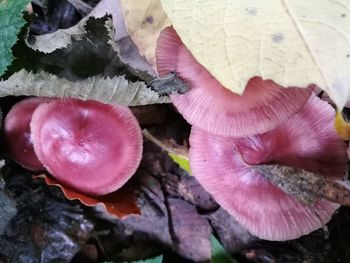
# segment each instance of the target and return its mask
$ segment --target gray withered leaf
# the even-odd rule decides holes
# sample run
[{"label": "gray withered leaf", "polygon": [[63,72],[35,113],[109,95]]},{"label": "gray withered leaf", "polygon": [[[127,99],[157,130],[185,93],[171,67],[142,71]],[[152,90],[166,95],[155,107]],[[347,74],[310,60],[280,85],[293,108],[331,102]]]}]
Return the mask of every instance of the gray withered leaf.
[{"label": "gray withered leaf", "polygon": [[[73,41],[80,40],[86,33],[85,27],[86,23],[92,15],[90,15],[92,8],[85,3],[79,0],[69,0],[68,2],[74,6],[78,10],[83,10],[83,12],[89,14],[84,17],[76,24],[68,28],[55,30],[56,31],[48,33],[42,34],[28,34],[25,40],[27,45],[34,50],[39,51],[43,53],[50,53],[58,49],[65,48],[69,45],[73,43]],[[48,7],[48,1],[34,1],[32,2],[40,6],[43,10],[47,11]]]},{"label": "gray withered leaf", "polygon": [[179,94],[183,94],[190,90],[189,89],[188,85],[181,79],[180,79],[176,73],[171,73],[164,77],[158,78],[157,78],[149,82],[148,84],[153,90],[157,92],[161,95],[168,95],[176,93]]},{"label": "gray withered leaf", "polygon": [[113,33],[112,20],[108,15],[101,18],[96,18],[92,17],[88,19],[84,25],[85,34],[79,39],[74,39],[71,44],[65,47],[43,55],[39,60],[42,67],[38,68],[71,80],[78,80],[93,76],[100,75],[107,77],[111,77],[125,75],[127,79],[138,80],[150,79],[153,78],[146,73],[136,70],[122,61],[119,54],[112,45]]},{"label": "gray withered leaf", "polygon": [[137,81],[133,82],[127,79],[123,76],[118,76],[110,78],[104,78],[100,76],[95,76],[79,81],[72,81],[44,72],[40,72],[36,74],[21,70],[6,80],[0,82],[0,97],[9,96],[23,96],[59,97],[57,98],[71,97],[85,100],[89,99],[111,104],[115,104],[127,106],[134,106],[159,103],[169,103],[169,97],[162,97],[148,87],[141,81]]},{"label": "gray withered leaf", "polygon": [[[93,10],[93,11],[76,25],[70,28],[57,31],[46,36],[42,35],[45,40],[37,36],[32,39],[33,43],[30,49],[23,41],[15,47],[14,52],[16,59],[6,76],[7,79],[12,74],[24,68],[28,71],[32,71],[36,72],[45,71],[56,75],[60,78],[65,78],[72,81],[83,80],[90,77],[99,76],[112,78],[124,75],[125,78],[133,82],[144,81],[148,84],[152,81],[163,84],[162,80],[157,82],[154,71],[139,54],[136,47],[131,41],[129,36],[125,34],[120,26],[120,21],[115,22],[116,15],[109,0],[102,0]],[[184,93],[188,88],[178,79],[169,83],[165,86],[173,92]],[[42,45],[48,45],[49,49],[45,49],[44,46],[36,49],[33,45],[39,44]],[[163,95],[172,92],[162,92],[161,89],[153,89]],[[111,8],[112,17],[104,14]],[[136,104],[134,105],[140,105],[156,103],[153,100],[148,103]],[[162,100],[166,101],[169,99],[165,98]]]},{"label": "gray withered leaf", "polygon": [[321,198],[343,205],[350,205],[350,187],[349,182],[338,179],[327,177],[304,170],[299,168],[275,164],[270,165],[258,165],[253,168],[271,183],[275,185],[288,194],[294,197],[306,205],[311,205],[316,201]]},{"label": "gray withered leaf", "polygon": [[[110,16],[104,16],[100,18],[90,17],[84,25],[84,34],[80,36],[73,35],[71,44],[63,48],[56,49],[49,53],[35,51],[27,46],[24,42],[24,36],[25,32],[21,32],[20,40],[16,44],[13,49],[13,53],[16,58],[6,73],[5,78],[22,69],[29,71],[45,71],[70,80],[79,80],[98,75],[106,77],[112,77],[124,75],[128,79],[135,81],[139,80],[148,81],[155,77],[146,72],[133,67],[123,61],[116,45],[113,41],[114,36],[114,31],[111,18]],[[48,40],[47,44],[51,43],[53,45],[54,40]]]},{"label": "gray withered leaf", "polygon": [[[93,17],[96,18],[102,18],[107,14],[113,17],[113,28],[117,31],[118,39],[127,36],[127,32],[124,28],[122,15],[118,9],[119,1],[111,0],[101,0],[96,6],[92,7],[85,2],[80,0],[68,0],[68,2],[74,6],[78,11],[82,11],[82,14],[86,14],[77,24],[65,29],[59,29],[50,33],[38,35],[28,35],[26,41],[29,47],[34,50],[46,53],[50,53],[58,49],[65,48],[76,40],[80,40],[86,33],[85,26],[88,20]],[[39,4],[37,0],[33,2],[43,7],[48,5],[47,0]],[[42,0],[38,1],[42,2]]]},{"label": "gray withered leaf", "polygon": [[[119,1],[111,0],[101,0],[95,8],[75,25],[66,29],[60,29],[51,33],[40,35],[30,35],[26,37],[26,44],[33,50],[46,54],[52,54],[60,50],[60,53],[64,52],[65,54],[57,56],[57,58],[68,58],[71,60],[77,60],[71,57],[78,51],[85,57],[91,53],[91,49],[98,49],[98,53],[102,58],[107,55],[112,57],[109,64],[126,67],[134,75],[143,80],[150,80],[155,76],[155,72],[151,65],[140,55],[136,47],[131,40],[126,31],[119,5]],[[108,60],[102,63],[95,60],[99,57],[95,57],[94,59],[100,67],[108,62]],[[90,67],[95,65],[91,60]],[[103,21],[106,17],[110,18],[107,21]],[[88,45],[94,43],[93,47]],[[101,21],[104,23],[101,28]],[[79,65],[84,67],[84,64]]]}]

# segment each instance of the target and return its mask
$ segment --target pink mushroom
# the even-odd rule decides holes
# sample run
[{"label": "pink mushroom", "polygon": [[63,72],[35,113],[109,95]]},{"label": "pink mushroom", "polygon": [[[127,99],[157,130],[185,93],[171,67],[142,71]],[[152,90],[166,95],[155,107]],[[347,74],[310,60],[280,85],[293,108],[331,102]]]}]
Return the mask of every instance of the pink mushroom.
[{"label": "pink mushroom", "polygon": [[178,110],[189,123],[202,129],[216,134],[239,137],[265,132],[274,128],[281,124],[301,108],[306,102],[310,95],[312,90],[311,85],[308,89],[288,88],[284,88],[269,80],[263,80],[259,77],[255,77],[250,80],[242,96],[237,95],[225,88],[202,66],[198,63],[189,51],[184,45],[173,28],[169,27],[162,31],[158,40],[156,53],[157,61],[157,69],[160,76],[165,76],[171,72],[175,72],[181,78],[189,85],[190,91],[182,95],[176,94],[171,96],[172,101]]},{"label": "pink mushroom", "polygon": [[56,100],[40,105],[35,111],[30,124],[34,145],[35,152],[44,166],[58,181],[71,188],[90,195],[105,195],[118,189],[128,181],[135,172],[141,160],[142,152],[142,135],[141,130],[135,117],[127,107],[113,106],[93,101],[84,101],[73,99],[65,99],[63,100]]},{"label": "pink mushroom", "polygon": [[29,126],[34,110],[41,104],[51,100],[48,98],[36,98],[32,98],[26,99],[19,102],[13,106],[7,115],[4,122],[4,131],[5,137],[9,152],[12,158],[23,167],[33,171],[40,171],[45,170],[41,162],[37,158],[33,148],[33,144]]},{"label": "pink mushroom", "polygon": [[275,129],[260,135],[241,138],[226,137],[211,134],[196,127],[192,128],[190,139],[190,163],[193,174],[207,191],[212,194],[219,204],[231,214],[254,235],[267,240],[288,240],[307,234],[321,227],[330,220],[331,216],[338,207],[338,205],[322,199],[317,200],[313,206],[304,205],[295,198],[287,194],[266,180],[253,166],[260,164],[280,164],[299,168],[326,176],[343,177],[346,171],[346,145],[337,135],[333,125],[335,112],[329,104],[312,95],[305,106],[288,120]]}]

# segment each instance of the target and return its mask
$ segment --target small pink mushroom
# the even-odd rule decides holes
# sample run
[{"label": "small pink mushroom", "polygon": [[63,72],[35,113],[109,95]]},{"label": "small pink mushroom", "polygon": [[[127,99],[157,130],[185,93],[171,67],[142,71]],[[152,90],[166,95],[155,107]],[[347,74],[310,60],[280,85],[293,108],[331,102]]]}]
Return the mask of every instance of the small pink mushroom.
[{"label": "small pink mushroom", "polygon": [[141,130],[135,117],[127,107],[113,106],[93,101],[84,101],[73,99],[65,99],[63,100],[55,100],[49,103],[40,105],[35,111],[30,124],[34,145],[35,152],[44,166],[57,180],[67,186],[86,194],[95,195],[105,195],[118,189],[128,181],[135,172],[141,160],[142,154],[142,135]]},{"label": "small pink mushroom", "polygon": [[182,95],[176,94],[171,96],[172,101],[178,110],[189,123],[202,129],[216,134],[239,137],[265,132],[274,128],[281,124],[301,108],[306,102],[312,91],[312,87],[307,89],[291,88],[284,88],[269,80],[263,80],[259,77],[255,77],[250,80],[242,96],[235,94],[222,86],[203,66],[198,63],[183,43],[173,28],[169,27],[162,31],[158,40],[156,53],[157,61],[157,69],[160,76],[165,76],[171,72],[175,72],[181,78],[189,85],[190,91]]},{"label": "small pink mushroom", "polygon": [[6,117],[4,123],[4,131],[5,137],[9,152],[12,158],[23,167],[33,171],[40,171],[45,170],[41,162],[37,158],[33,148],[33,144],[29,126],[34,110],[41,104],[51,100],[48,98],[30,98],[21,101],[14,105],[9,112]]},{"label": "small pink mushroom", "polygon": [[304,107],[287,121],[275,129],[260,135],[242,138],[225,137],[212,134],[193,126],[190,138],[190,163],[193,174],[207,191],[212,194],[219,204],[235,217],[237,221],[247,228],[251,233],[261,238],[269,240],[288,240],[307,234],[321,227],[330,220],[331,216],[339,206],[323,199],[317,200],[313,207],[304,205],[269,182],[253,167],[257,164],[280,164],[295,167],[326,176],[343,177],[347,167],[346,145],[337,135],[333,125],[335,112],[329,104],[312,95]]}]

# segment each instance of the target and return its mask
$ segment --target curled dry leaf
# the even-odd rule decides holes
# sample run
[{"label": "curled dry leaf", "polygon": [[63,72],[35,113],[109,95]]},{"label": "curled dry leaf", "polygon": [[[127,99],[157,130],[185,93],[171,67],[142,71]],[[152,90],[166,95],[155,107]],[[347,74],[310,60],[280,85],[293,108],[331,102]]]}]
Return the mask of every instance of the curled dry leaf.
[{"label": "curled dry leaf", "polygon": [[[85,26],[87,21],[92,17],[100,18],[106,15],[106,14],[110,14],[116,18],[117,10],[115,5],[113,9],[111,5],[110,6],[110,1],[102,0],[89,14],[82,19],[75,25],[66,29],[60,29],[52,33],[46,34],[31,36],[30,42],[27,38],[26,41],[27,45],[33,49],[45,53],[50,53],[57,49],[65,48],[69,45],[74,41],[82,39],[86,33]],[[77,3],[83,4],[83,2],[79,1],[73,1]],[[83,9],[84,7],[87,11],[87,5],[84,5]],[[126,34],[124,32],[124,37]]]},{"label": "curled dry leaf", "polygon": [[32,36],[30,40],[26,38],[26,44],[34,50],[39,51],[45,53],[50,53],[57,49],[64,48],[71,44],[73,40],[81,40],[85,33],[86,33],[85,28],[85,24],[88,19],[88,16],[74,26],[66,29],[60,29],[55,32],[36,36]]},{"label": "curled dry leaf", "polygon": [[[120,57],[123,62],[129,65],[134,68],[138,71],[142,71],[143,74],[147,74],[155,76],[155,72],[151,65],[147,62],[145,58],[140,55],[138,50],[136,46],[128,34],[124,21],[120,0],[101,0],[95,8],[90,14],[91,16],[98,17],[103,17],[107,13],[112,15],[113,23],[113,28],[110,28],[110,36],[111,38],[109,42],[114,49],[114,50],[118,52]],[[137,3],[140,4],[141,2]]]},{"label": "curled dry leaf", "polygon": [[[9,72],[16,72],[23,68],[37,72],[43,70],[54,74],[60,77],[64,77],[70,80],[84,79],[93,76],[101,75],[110,77],[126,75],[128,79],[150,81],[155,74],[150,65],[139,55],[136,47],[127,36],[115,42],[116,35],[110,14],[98,18],[90,17],[84,24],[84,34],[79,37],[73,36],[69,38],[70,42],[63,48],[55,49],[48,53],[36,52],[25,46],[21,40],[14,49],[14,54],[17,58],[11,67]],[[56,41],[54,38],[51,43],[53,47]]]},{"label": "curled dry leaf", "polygon": [[[122,62],[134,68],[139,74],[155,76],[155,73],[151,66],[138,52],[137,48],[130,38],[126,30],[118,1],[110,0],[101,0],[95,8],[76,25],[66,29],[60,29],[52,33],[41,35],[32,35],[30,39],[26,39],[26,44],[33,49],[45,53],[53,53],[55,50],[67,48],[76,42],[84,39],[88,32],[86,27],[89,21],[93,18],[97,18],[97,20],[106,16],[106,14],[111,15],[113,19],[104,24],[109,39],[107,44],[116,52],[122,61]],[[98,32],[101,33],[101,29],[97,29],[94,33]]]},{"label": "curled dry leaf", "polygon": [[128,80],[123,76],[119,76],[112,78],[93,77],[80,81],[74,82],[43,72],[35,74],[22,70],[13,75],[8,79],[4,81],[0,81],[0,97],[9,96],[19,96],[23,95],[28,96],[53,97],[61,98],[70,97],[85,100],[96,100],[105,103],[126,106],[134,106],[159,103],[169,103],[169,98],[164,96],[160,96],[154,91],[147,87],[145,83],[140,81],[132,82]]},{"label": "curled dry leaf", "polygon": [[300,0],[290,1],[272,0],[254,1],[256,0],[242,1],[225,0],[213,1],[161,0],[162,5],[178,34],[200,64],[206,67],[217,80],[228,89],[241,94],[250,78],[254,76],[260,76],[264,79],[271,79],[283,86],[294,86],[305,87],[310,83],[315,83],[327,92],[341,109],[350,98],[350,47],[349,43],[350,35],[350,8],[349,1],[345,0],[336,1],[330,0],[319,1],[315,0],[306,1]]},{"label": "curled dry leaf", "polygon": [[161,95],[170,95],[175,93],[182,94],[183,94],[189,91],[189,89],[188,84],[187,84],[182,80],[178,77],[176,73],[171,73],[167,75],[167,76],[154,79],[148,83],[154,91]]},{"label": "curled dry leaf", "polygon": [[120,4],[124,18],[126,28],[131,38],[138,48],[141,55],[144,56],[149,63],[154,66],[156,58],[155,57],[156,43],[159,36],[161,30],[171,24],[168,18],[161,5],[160,0],[145,0],[141,1],[137,0],[120,0]]},{"label": "curled dry leaf", "polygon": [[93,206],[102,205],[109,214],[121,218],[125,217],[132,214],[140,214],[140,210],[136,203],[135,187],[131,183],[127,184],[117,191],[113,193],[107,195],[95,197],[88,196],[74,190],[68,188],[61,184],[53,178],[47,176],[43,174],[34,178],[43,178],[48,186],[56,186],[60,188],[64,194],[67,199],[72,200],[79,200],[83,204],[87,206]]},{"label": "curled dry leaf", "polygon": [[348,181],[342,181],[320,175],[298,168],[281,165],[258,165],[253,168],[271,183],[277,186],[286,193],[294,197],[307,205],[313,205],[318,199],[322,198],[343,205],[350,205],[350,189]]}]

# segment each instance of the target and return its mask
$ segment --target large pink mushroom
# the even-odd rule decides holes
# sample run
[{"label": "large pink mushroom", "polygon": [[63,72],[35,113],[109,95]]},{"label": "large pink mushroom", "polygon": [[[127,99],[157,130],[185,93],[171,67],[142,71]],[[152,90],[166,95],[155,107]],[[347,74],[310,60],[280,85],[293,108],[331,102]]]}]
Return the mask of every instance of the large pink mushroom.
[{"label": "large pink mushroom", "polygon": [[337,135],[333,125],[335,113],[331,106],[314,95],[312,95],[305,106],[288,120],[275,129],[263,134],[240,138],[227,137],[211,134],[193,126],[190,138],[190,163],[193,174],[207,191],[212,194],[219,204],[231,214],[254,235],[267,240],[288,240],[307,234],[321,227],[330,220],[331,216],[339,205],[319,198],[311,207],[302,203],[295,197],[289,195],[268,181],[255,167],[260,164],[280,164],[299,168],[325,176],[329,176],[341,178],[345,175],[347,158],[346,153],[346,145]]},{"label": "large pink mushroom", "polygon": [[178,110],[189,123],[202,129],[216,134],[240,137],[265,132],[274,128],[281,124],[301,108],[305,104],[309,97],[312,90],[312,85],[308,89],[290,88],[284,88],[270,80],[263,80],[259,77],[255,77],[250,80],[242,96],[235,94],[222,86],[204,67],[197,62],[190,52],[184,45],[181,40],[172,27],[168,27],[162,31],[158,40],[156,53],[157,63],[157,71],[160,76],[165,76],[170,73],[174,72],[189,85],[190,91],[184,94],[177,94],[171,95],[172,101]]},{"label": "large pink mushroom", "polygon": [[127,107],[106,105],[95,101],[84,101],[73,99],[63,99],[40,105],[35,111],[30,124],[35,152],[46,169],[61,183],[71,188],[90,195],[105,195],[118,189],[128,181],[135,172],[141,160],[142,152],[142,135],[141,130],[135,117]]},{"label": "large pink mushroom", "polygon": [[7,145],[10,154],[13,159],[23,167],[33,171],[40,171],[45,170],[42,164],[38,159],[34,151],[32,138],[29,125],[34,111],[40,104],[50,101],[50,98],[34,97],[33,98],[25,99],[19,102],[12,107],[6,117],[4,121],[4,132]]}]

